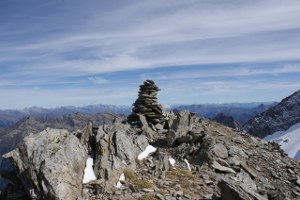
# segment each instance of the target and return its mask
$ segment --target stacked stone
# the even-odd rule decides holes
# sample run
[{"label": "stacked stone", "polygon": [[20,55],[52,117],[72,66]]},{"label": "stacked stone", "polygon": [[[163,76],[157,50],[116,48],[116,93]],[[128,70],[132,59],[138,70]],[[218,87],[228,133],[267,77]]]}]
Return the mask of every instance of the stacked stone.
[{"label": "stacked stone", "polygon": [[142,84],[144,85],[140,85],[139,95],[137,99],[133,105],[132,113],[128,118],[129,123],[135,124],[135,123],[139,122],[140,118],[139,115],[143,115],[145,116],[148,123],[149,124],[151,124],[155,125],[164,121],[163,109],[161,105],[158,103],[157,98],[157,94],[160,90],[152,80],[147,80]]}]

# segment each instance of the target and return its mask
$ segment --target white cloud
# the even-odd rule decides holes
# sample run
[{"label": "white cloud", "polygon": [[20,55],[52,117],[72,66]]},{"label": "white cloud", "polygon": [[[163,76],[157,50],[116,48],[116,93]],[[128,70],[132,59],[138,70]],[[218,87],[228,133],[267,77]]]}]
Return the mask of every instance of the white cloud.
[{"label": "white cloud", "polygon": [[101,77],[88,77],[88,80],[96,84],[104,84],[109,83],[109,81]]},{"label": "white cloud", "polygon": [[[250,3],[232,1],[228,4],[220,2],[216,5],[212,2],[194,1],[176,3],[169,1],[144,1],[138,3],[130,4],[117,8],[112,12],[90,12],[93,14],[85,16],[90,19],[88,24],[79,23],[75,30],[71,29],[53,35],[46,35],[37,39],[8,46],[0,52],[1,60],[26,61],[23,66],[30,69],[48,73],[54,73],[58,70],[63,74],[69,73],[71,67],[74,74],[89,73],[100,73],[183,64],[234,62],[293,59],[298,58],[300,51],[300,40],[298,36],[300,25],[300,14],[297,9],[300,5],[299,1],[290,1],[282,3],[282,1],[254,1]],[[85,49],[93,59],[82,57],[70,58],[65,54]],[[280,36],[272,36],[271,31],[279,32]],[[298,34],[290,36],[293,31]],[[279,31],[290,30],[285,33]],[[38,27],[44,24],[37,24]],[[54,20],[53,16],[49,19]],[[47,63],[47,67],[43,66]]]},{"label": "white cloud", "polygon": [[[270,62],[295,60],[299,59],[300,51],[300,14],[299,10],[300,2],[295,0],[279,1],[281,0],[227,1],[214,0],[210,1],[190,0],[186,1],[160,0],[150,0],[146,1],[121,1],[117,4],[107,1],[83,3],[81,1],[52,3],[45,3],[46,7],[30,8],[28,4],[25,9],[21,8],[17,16],[9,16],[0,28],[1,37],[0,42],[0,66],[1,70],[0,81],[1,102],[6,102],[8,107],[20,104],[18,96],[22,96],[23,105],[41,105],[43,101],[43,106],[76,104],[103,103],[130,104],[136,96],[136,84],[130,85],[125,79],[123,84],[105,89],[101,88],[84,88],[81,83],[94,82],[99,87],[118,82],[123,78],[108,79],[106,75],[110,73],[141,69],[153,69],[154,73],[144,73],[140,78],[153,78],[161,83],[163,103],[168,104],[177,103],[175,98],[182,98],[182,102],[191,102],[194,95],[207,94],[232,94],[231,91],[278,89],[290,91],[299,88],[299,82],[294,80],[287,81],[283,80],[265,82],[260,80],[249,80],[251,76],[260,75],[271,75],[293,73],[300,73],[300,68],[298,64],[285,64],[273,66],[264,66],[256,63]],[[225,66],[216,68],[202,64],[213,63],[242,63],[255,63],[238,67],[231,67]],[[195,64],[194,70],[184,72],[173,71],[172,66],[183,66]],[[45,90],[39,85],[72,85],[73,88],[49,88]],[[220,77],[245,78],[245,80],[219,80]],[[155,68],[170,67],[169,73],[162,73]],[[137,77],[124,77],[132,82],[136,82]],[[213,78],[209,81],[191,79]],[[57,9],[50,13],[48,7]],[[5,12],[0,5],[0,13]],[[35,90],[28,89],[29,86],[35,87]],[[39,13],[38,17],[32,14]],[[19,87],[28,86],[24,89]]]}]

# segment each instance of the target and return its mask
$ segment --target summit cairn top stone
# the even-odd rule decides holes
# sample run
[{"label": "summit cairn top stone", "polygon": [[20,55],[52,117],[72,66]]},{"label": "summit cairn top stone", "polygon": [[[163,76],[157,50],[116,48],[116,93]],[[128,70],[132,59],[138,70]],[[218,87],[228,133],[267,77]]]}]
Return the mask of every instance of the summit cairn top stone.
[{"label": "summit cairn top stone", "polygon": [[132,111],[131,115],[128,116],[128,122],[133,125],[139,124],[141,121],[141,115],[145,117],[148,123],[148,124],[152,124],[155,125],[161,123],[165,121],[165,118],[163,112],[163,107],[158,103],[157,99],[157,95],[160,90],[153,80],[146,80],[140,87],[137,100],[134,102]]}]

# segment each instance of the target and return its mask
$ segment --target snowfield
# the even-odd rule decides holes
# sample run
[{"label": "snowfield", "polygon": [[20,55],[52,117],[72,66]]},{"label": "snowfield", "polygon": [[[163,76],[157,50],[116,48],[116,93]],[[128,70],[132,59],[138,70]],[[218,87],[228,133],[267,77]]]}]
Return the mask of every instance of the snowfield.
[{"label": "snowfield", "polygon": [[284,131],[279,131],[265,137],[264,140],[269,141],[273,141],[278,143],[285,152],[286,154],[287,152],[288,156],[296,160],[300,161],[300,123],[297,123],[289,128],[288,130]]}]

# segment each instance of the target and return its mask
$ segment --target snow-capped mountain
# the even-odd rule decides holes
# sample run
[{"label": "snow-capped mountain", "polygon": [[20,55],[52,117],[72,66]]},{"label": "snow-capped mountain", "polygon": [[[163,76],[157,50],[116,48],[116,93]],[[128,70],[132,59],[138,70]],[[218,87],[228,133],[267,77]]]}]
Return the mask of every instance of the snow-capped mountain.
[{"label": "snow-capped mountain", "polygon": [[276,132],[271,135],[266,136],[268,137],[263,138],[268,141],[273,141],[279,144],[281,147],[289,156],[290,157],[300,161],[300,123],[297,123],[285,131],[280,131]]},{"label": "snow-capped mountain", "polygon": [[251,119],[245,124],[244,123],[243,129],[250,134],[262,138],[279,131],[285,131],[295,124],[300,123],[300,90],[287,97],[281,101],[281,102],[265,111],[255,117]]}]

